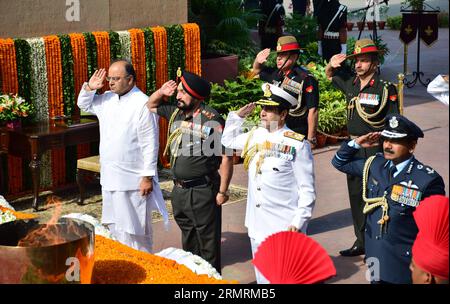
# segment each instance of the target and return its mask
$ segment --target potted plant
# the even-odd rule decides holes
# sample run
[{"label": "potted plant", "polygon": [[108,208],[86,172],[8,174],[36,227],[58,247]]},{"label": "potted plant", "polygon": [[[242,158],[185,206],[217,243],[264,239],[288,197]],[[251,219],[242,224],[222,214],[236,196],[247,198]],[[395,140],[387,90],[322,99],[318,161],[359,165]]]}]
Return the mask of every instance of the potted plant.
[{"label": "potted plant", "polygon": [[354,26],[354,22],[349,21],[346,23],[347,31],[352,31],[352,30]]},{"label": "potted plant", "polygon": [[221,0],[191,0],[189,3],[189,22],[195,22],[200,26],[201,34],[202,72],[203,77],[212,82],[222,84],[224,79],[234,79],[238,74],[238,56],[244,50],[248,50],[254,47],[250,34],[250,25],[255,24],[260,15],[254,10],[244,10],[240,7],[241,1],[237,0],[219,1]]},{"label": "potted plant", "polygon": [[363,22],[363,17],[365,13],[364,9],[359,11],[355,12],[351,15],[358,21],[356,23],[359,31],[360,31],[364,30],[365,24],[364,20]]},{"label": "potted plant", "polygon": [[414,10],[419,11],[419,10],[423,10],[424,0],[403,0],[402,4],[410,7]]},{"label": "potted plant", "polygon": [[1,124],[9,128],[14,129],[20,128],[22,123],[21,118],[29,116],[33,111],[33,106],[25,101],[23,98],[17,95],[8,94],[6,95],[0,95],[0,120]]},{"label": "potted plant", "polygon": [[378,21],[378,27],[380,30],[384,30],[386,22],[387,15],[388,9],[389,11],[389,6],[385,5],[384,5],[380,7],[380,18],[383,20]]},{"label": "potted plant", "polygon": [[317,28],[318,24],[316,18],[312,16],[303,16],[294,12],[291,16],[285,19],[285,32],[290,34],[296,37],[297,41],[301,42],[302,47],[303,47],[312,42],[317,41]]}]

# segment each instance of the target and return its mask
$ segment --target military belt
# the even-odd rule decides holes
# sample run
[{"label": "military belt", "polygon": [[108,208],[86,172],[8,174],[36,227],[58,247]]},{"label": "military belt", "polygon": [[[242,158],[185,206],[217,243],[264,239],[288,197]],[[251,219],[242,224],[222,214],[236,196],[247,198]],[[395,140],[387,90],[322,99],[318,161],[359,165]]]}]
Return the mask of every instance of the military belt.
[{"label": "military belt", "polygon": [[178,179],[173,179],[174,185],[178,187],[185,188],[192,188],[192,187],[208,185],[212,179],[207,176],[203,176],[195,179],[186,180]]}]

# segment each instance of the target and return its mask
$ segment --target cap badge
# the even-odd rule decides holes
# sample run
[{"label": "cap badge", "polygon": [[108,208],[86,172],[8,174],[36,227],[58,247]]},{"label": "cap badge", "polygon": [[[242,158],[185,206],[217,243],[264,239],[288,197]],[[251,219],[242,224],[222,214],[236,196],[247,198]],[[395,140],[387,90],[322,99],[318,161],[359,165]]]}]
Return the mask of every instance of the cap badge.
[{"label": "cap badge", "polygon": [[362,53],[361,52],[361,47],[360,46],[356,46],[354,52],[356,54]]},{"label": "cap badge", "polygon": [[281,51],[282,49],[282,48],[281,44],[278,44],[276,49],[278,50],[276,51]]},{"label": "cap badge", "polygon": [[398,126],[398,121],[396,117],[395,116],[393,117],[389,120],[389,124],[391,128],[397,128]]},{"label": "cap badge", "polygon": [[182,76],[182,72],[180,67],[178,67],[176,74],[177,77],[181,77]]},{"label": "cap badge", "polygon": [[264,97],[268,97],[268,98],[272,96],[272,93],[270,89],[270,85],[268,84],[267,83],[266,88],[264,91]]}]

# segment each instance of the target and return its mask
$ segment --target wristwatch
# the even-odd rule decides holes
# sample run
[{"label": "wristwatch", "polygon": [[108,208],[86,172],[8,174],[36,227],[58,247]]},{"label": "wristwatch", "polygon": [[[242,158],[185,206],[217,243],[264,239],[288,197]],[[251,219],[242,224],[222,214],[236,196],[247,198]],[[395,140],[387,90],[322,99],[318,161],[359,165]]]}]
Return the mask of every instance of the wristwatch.
[{"label": "wristwatch", "polygon": [[315,137],[312,138],[307,140],[312,144],[315,145],[317,145],[317,138]]}]

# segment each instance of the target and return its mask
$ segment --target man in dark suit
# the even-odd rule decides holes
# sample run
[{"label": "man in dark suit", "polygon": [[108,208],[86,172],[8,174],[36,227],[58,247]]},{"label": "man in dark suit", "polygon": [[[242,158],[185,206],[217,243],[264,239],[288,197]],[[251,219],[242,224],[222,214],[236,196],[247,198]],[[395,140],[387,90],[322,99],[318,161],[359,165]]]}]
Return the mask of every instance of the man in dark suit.
[{"label": "man in dark suit", "polygon": [[[409,267],[411,260],[412,246],[417,234],[418,230],[412,214],[423,198],[436,194],[445,195],[445,186],[442,178],[434,169],[421,163],[413,155],[418,139],[425,136],[419,127],[402,115],[392,114],[386,117],[385,129],[381,132],[371,132],[343,144],[332,160],[333,166],[347,174],[362,177],[363,181],[363,199],[365,203],[363,211],[366,215],[365,246],[366,259],[371,275],[371,283],[411,283],[411,273]],[[356,158],[355,155],[360,148],[370,148],[380,144],[382,139],[383,152],[365,159]]]}]

